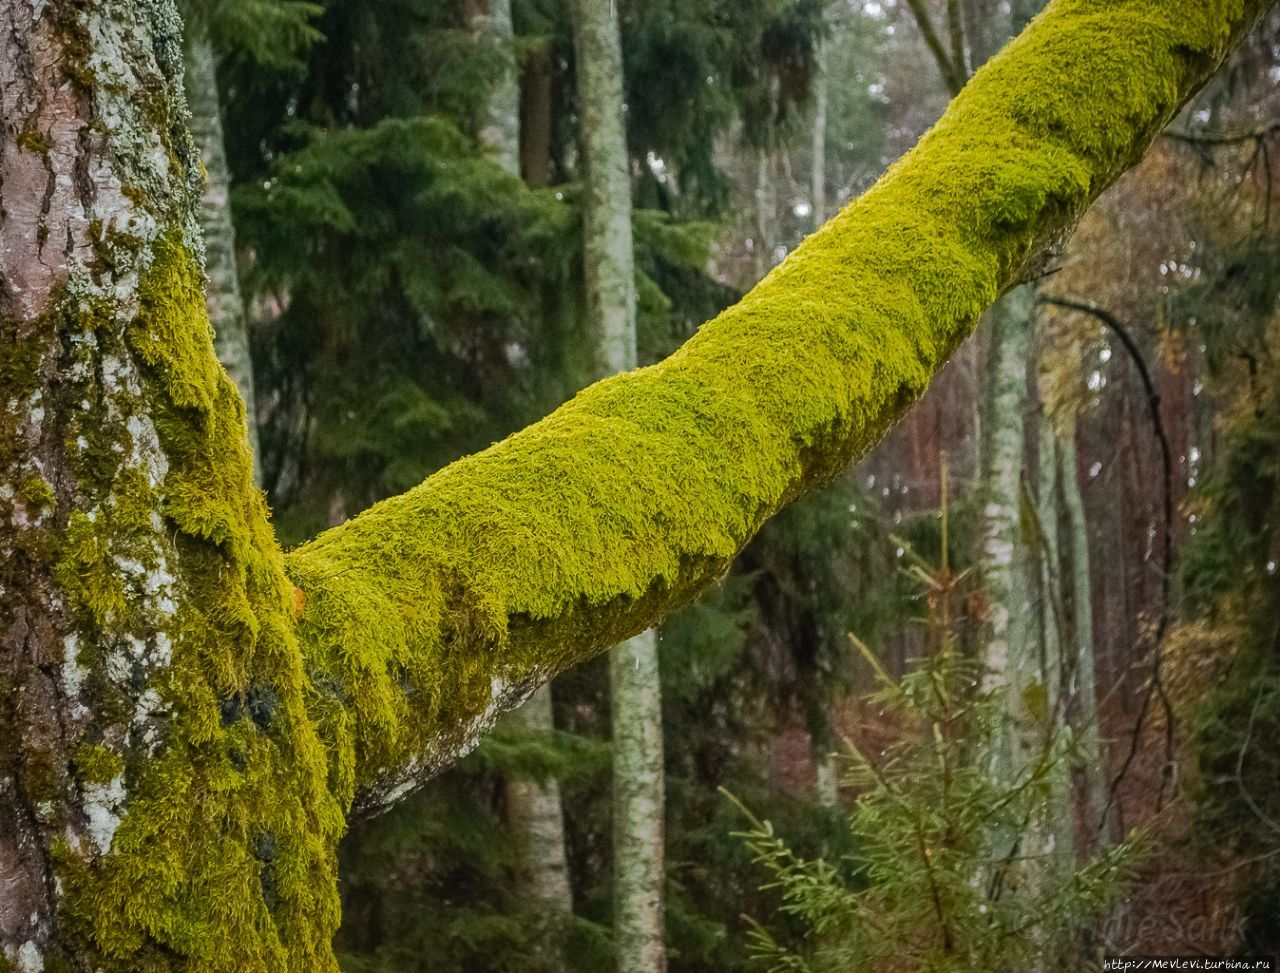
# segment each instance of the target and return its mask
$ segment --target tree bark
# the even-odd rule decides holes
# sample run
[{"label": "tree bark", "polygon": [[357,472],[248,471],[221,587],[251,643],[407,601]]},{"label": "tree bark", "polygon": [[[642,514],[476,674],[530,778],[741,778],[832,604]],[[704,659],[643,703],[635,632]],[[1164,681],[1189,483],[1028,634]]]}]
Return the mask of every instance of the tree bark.
[{"label": "tree bark", "polygon": [[290,611],[293,593],[252,476],[243,399],[217,362],[203,292],[199,203],[203,181],[186,122],[181,25],[172,4],[155,0],[48,3],[0,5],[0,181],[5,199],[0,234],[0,514],[0,718],[7,729],[0,759],[0,953],[17,970],[333,970],[329,941],[338,913],[333,848],[344,827],[342,803],[332,790]]},{"label": "tree bark", "polygon": [[[600,374],[607,375],[636,368],[635,299],[629,163],[623,111],[620,29],[615,4],[606,0],[574,0],[574,18],[585,198],[584,251],[587,309]],[[657,645],[654,630],[646,631],[613,648],[610,657],[611,717],[613,753],[613,910],[615,951],[618,973],[661,973],[666,967],[662,906],[664,872],[662,720]]]},{"label": "tree bark", "polygon": [[1071,585],[1073,613],[1071,670],[1074,676],[1075,719],[1082,761],[1085,803],[1089,811],[1090,830],[1094,833],[1101,825],[1108,797],[1106,776],[1101,755],[1093,634],[1093,595],[1087,519],[1080,485],[1076,421],[1073,415],[1057,416],[1057,436],[1062,459],[1062,497],[1070,533]]},{"label": "tree bark", "polygon": [[986,426],[990,452],[983,475],[982,494],[984,525],[983,575],[990,602],[990,639],[987,650],[988,686],[1003,686],[1008,707],[1007,772],[1010,777],[1020,772],[1035,742],[1029,738],[1032,716],[1026,704],[1040,673],[1035,651],[1037,620],[1030,582],[1039,569],[1024,541],[1022,503],[1026,495],[1024,459],[1024,422],[1028,400],[1026,367],[1031,340],[1031,316],[1034,306],[1031,289],[1023,286],[997,303],[991,316],[990,357],[987,373],[991,391]]},{"label": "tree bark", "polygon": [[520,96],[519,73],[515,55],[511,0],[470,0],[468,15],[469,25],[475,33],[487,38],[500,52],[502,68],[488,99],[486,114],[480,132],[480,141],[494,152],[495,157],[506,171],[518,175],[520,168]]},{"label": "tree bark", "polygon": [[[521,868],[520,881],[522,897],[536,904],[552,918],[565,918],[573,911],[566,850],[560,784],[554,777],[541,782],[526,776],[512,774],[506,780],[505,793],[508,823],[521,849]],[[539,687],[524,705],[509,714],[507,724],[531,734],[549,735],[555,729],[550,685]]]},{"label": "tree bark", "polygon": [[533,188],[542,188],[550,185],[553,177],[553,90],[554,72],[550,52],[544,49],[528,53],[521,73],[520,98],[520,170],[526,184]]},{"label": "tree bark", "polygon": [[234,227],[230,209],[230,176],[226,156],[214,49],[207,33],[197,27],[186,48],[186,90],[190,112],[190,129],[205,170],[204,191],[201,198],[201,224],[205,246],[206,285],[205,298],[218,358],[237,386],[244,401],[248,434],[256,476],[261,472],[253,372],[246,312],[239,285]]},{"label": "tree bark", "polygon": [[828,38],[820,43],[816,50],[816,61],[814,79],[814,110],[812,136],[811,186],[812,225],[815,230],[825,222],[827,211],[826,146],[828,114],[828,48],[831,42]]},{"label": "tree bark", "polygon": [[720,315],[666,362],[598,383],[537,424],[282,556],[252,478],[242,398],[217,362],[201,287],[198,165],[184,122],[180,25],[169,0],[52,0],[0,6],[0,177],[4,200],[0,238],[0,700],[0,951],[18,970],[198,970],[216,973],[336,969],[329,943],[338,912],[334,852],[346,815],[381,808],[466,752],[494,719],[556,673],[649,627],[718,578],[767,517],[862,454],[913,401],[996,296],[1033,274],[1095,197],[1125,170],[1266,8],[1265,0],[1058,0],[969,83],[935,128],[870,191],[811,237],[742,302]]},{"label": "tree bark", "polygon": [[610,670],[613,764],[614,939],[618,973],[661,973],[667,968],[663,916],[664,854],[664,785],[661,699],[656,638],[652,628],[611,649]]},{"label": "tree bark", "polygon": [[[1042,412],[1039,422],[1037,517],[1042,533],[1042,550],[1040,556],[1040,612],[1042,637],[1039,664],[1040,679],[1046,690],[1046,711],[1043,726],[1046,745],[1051,746],[1055,735],[1061,732],[1068,718],[1066,703],[1071,693],[1070,672],[1065,662],[1062,610],[1065,600],[1061,597],[1063,585],[1059,522],[1061,467],[1057,438],[1052,424]],[[1074,806],[1069,764],[1065,760],[1056,762],[1050,770],[1049,800],[1046,810],[1047,830],[1053,837],[1053,857],[1060,862],[1072,863],[1074,859]]]},{"label": "tree bark", "polygon": [[768,148],[759,148],[756,153],[757,179],[754,195],[755,209],[755,231],[753,245],[753,266],[756,279],[761,280],[773,266],[772,241],[776,210],[771,174],[773,158]]}]

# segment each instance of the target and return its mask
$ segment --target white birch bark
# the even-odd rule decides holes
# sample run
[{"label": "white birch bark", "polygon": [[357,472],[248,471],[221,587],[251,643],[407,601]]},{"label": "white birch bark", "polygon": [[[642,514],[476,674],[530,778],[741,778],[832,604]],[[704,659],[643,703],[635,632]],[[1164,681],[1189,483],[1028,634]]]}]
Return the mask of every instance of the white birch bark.
[{"label": "white birch bark", "polygon": [[[520,847],[521,865],[519,876],[521,895],[546,911],[550,918],[567,916],[573,909],[567,861],[561,793],[559,783],[554,777],[541,782],[529,777],[513,774],[508,777],[505,788],[508,823]],[[554,730],[551,690],[549,683],[539,688],[523,706],[509,714],[506,723],[529,733],[548,734]]]},{"label": "white birch bark", "polygon": [[489,39],[497,47],[501,57],[502,67],[489,98],[486,115],[480,133],[481,142],[490,149],[505,170],[518,175],[520,168],[520,99],[518,71],[515,55],[511,0],[481,0],[470,12],[470,23],[473,30]]},{"label": "white birch bark", "polygon": [[[586,294],[590,328],[596,339],[598,367],[603,375],[626,370],[637,365],[629,161],[625,133],[619,24],[615,0],[574,0],[582,158],[586,170],[584,239]],[[666,967],[662,914],[663,856],[663,768],[661,706],[656,636],[651,629],[612,649],[610,663],[613,751],[614,872],[614,933],[618,973],[661,973]]]},{"label": "white birch bark", "polygon": [[820,43],[816,49],[816,61],[813,82],[814,111],[812,136],[811,183],[812,226],[815,230],[825,222],[827,215],[826,180],[826,148],[828,113],[828,48],[831,42],[827,40]]},{"label": "white birch bark", "polygon": [[256,417],[254,381],[246,312],[239,285],[236,257],[235,233],[229,205],[230,183],[216,74],[216,57],[211,41],[205,32],[197,28],[186,49],[186,88],[191,115],[190,128],[205,170],[205,180],[200,212],[206,252],[206,305],[214,333],[215,349],[219,359],[236,384],[245,403],[246,421],[256,477],[261,475],[259,441]]}]

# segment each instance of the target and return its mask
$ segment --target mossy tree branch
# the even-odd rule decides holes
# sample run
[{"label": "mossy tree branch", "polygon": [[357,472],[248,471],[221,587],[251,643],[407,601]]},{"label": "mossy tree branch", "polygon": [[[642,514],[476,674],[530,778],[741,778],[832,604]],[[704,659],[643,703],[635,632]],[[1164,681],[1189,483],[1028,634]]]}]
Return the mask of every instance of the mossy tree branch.
[{"label": "mossy tree branch", "polygon": [[299,629],[321,683],[342,686],[343,776],[375,807],[456,757],[488,723],[546,679],[651,624],[716,580],[765,519],[796,497],[836,475],[874,443],[918,396],[995,297],[1033,275],[1096,196],[1130,166],[1269,4],[1261,1],[1060,0],[975,76],[931,132],[870,191],[812,236],[745,298],[662,363],[595,384],[544,420],[292,552],[287,568],[307,599]]}]

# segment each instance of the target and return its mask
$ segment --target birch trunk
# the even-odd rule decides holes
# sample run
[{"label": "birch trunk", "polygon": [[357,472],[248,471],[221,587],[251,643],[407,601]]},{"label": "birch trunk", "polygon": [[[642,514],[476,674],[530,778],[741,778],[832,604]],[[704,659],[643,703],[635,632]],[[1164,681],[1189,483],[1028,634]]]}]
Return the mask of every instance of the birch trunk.
[{"label": "birch trunk", "polygon": [[[505,781],[505,800],[509,826],[521,851],[518,876],[522,897],[538,906],[552,922],[566,918],[572,911],[561,793],[557,779],[541,781],[511,773]],[[520,84],[516,60],[510,0],[475,0],[468,13],[471,30],[486,36],[500,50],[504,67],[491,93],[480,138],[506,171],[519,177],[521,164]],[[526,734],[549,735],[554,729],[551,688],[549,684],[539,687],[524,705],[512,711],[506,718],[507,725]],[[553,942],[548,941],[549,959],[555,959]]]},{"label": "birch trunk", "polygon": [[[506,782],[505,791],[508,823],[521,849],[520,889],[522,896],[540,907],[552,918],[569,916],[573,908],[567,860],[561,794],[558,780],[551,778],[541,783],[531,778],[511,775]],[[539,688],[524,705],[510,713],[507,722],[531,734],[549,735],[554,729],[551,691],[548,685]]]},{"label": "birch trunk", "polygon": [[1032,291],[1024,286],[1004,297],[992,310],[987,377],[990,395],[985,426],[989,453],[984,464],[982,491],[984,507],[984,575],[990,602],[991,629],[987,655],[988,686],[1003,686],[1009,709],[1005,759],[1009,774],[1018,773],[1034,746],[1028,734],[1032,715],[1027,704],[1038,680],[1037,626],[1030,581],[1037,570],[1023,541],[1021,510],[1024,470],[1024,421],[1028,400],[1026,365],[1031,339]]},{"label": "birch trunk", "polygon": [[[988,407],[984,429],[987,439],[987,456],[983,463],[983,535],[984,575],[991,606],[991,639],[987,651],[987,667],[991,681],[1009,687],[1010,720],[1020,726],[1025,720],[1024,692],[1037,661],[1031,649],[1036,642],[1036,617],[1028,582],[1035,568],[1029,561],[1021,532],[1020,500],[1023,493],[1024,463],[1024,417],[1027,410],[1027,356],[1030,349],[1030,316],[1033,307],[1031,290],[1025,286],[1007,295],[992,309],[987,362]],[[1011,737],[1011,758],[1023,754],[1019,733]]]},{"label": "birch trunk", "polygon": [[772,155],[767,149],[759,149],[757,153],[757,181],[754,195],[755,209],[755,238],[753,242],[753,264],[756,280],[762,279],[773,266],[772,241],[774,219],[776,214],[771,175]]},{"label": "birch trunk", "polygon": [[[599,372],[606,375],[632,369],[637,365],[629,158],[625,137],[619,21],[614,0],[575,0],[575,33],[585,186],[584,256],[588,321],[596,341]],[[663,823],[663,756],[660,690],[656,634],[650,629],[613,648],[610,661],[613,756],[614,934],[618,973],[661,973],[666,967],[662,909],[664,870]]]},{"label": "birch trunk", "polygon": [[827,211],[826,146],[828,114],[828,49],[831,42],[828,38],[817,46],[814,79],[814,111],[812,137],[811,197],[812,213],[812,225],[815,230],[825,222]]},{"label": "birch trunk", "polygon": [[480,141],[493,152],[497,160],[507,172],[520,175],[520,97],[519,74],[515,55],[511,0],[469,0],[468,20],[473,31],[486,38],[499,49],[503,66],[490,94],[480,134]]},{"label": "birch trunk", "polygon": [[1101,822],[1107,800],[1107,782],[1101,754],[1093,634],[1093,602],[1088,527],[1079,479],[1078,445],[1075,415],[1064,415],[1058,418],[1058,439],[1062,456],[1062,494],[1070,535],[1071,583],[1073,618],[1070,668],[1074,676],[1075,713],[1081,754],[1086,806],[1089,810],[1090,831],[1095,833]]},{"label": "birch trunk", "polygon": [[211,41],[204,31],[197,29],[188,42],[186,61],[186,90],[190,112],[190,129],[205,170],[205,180],[200,209],[206,257],[206,305],[214,333],[215,348],[219,359],[237,386],[245,403],[246,420],[255,473],[260,474],[260,455],[255,403],[254,381],[246,312],[239,285],[234,228],[229,205],[230,177],[226,156],[216,72],[216,57]]}]

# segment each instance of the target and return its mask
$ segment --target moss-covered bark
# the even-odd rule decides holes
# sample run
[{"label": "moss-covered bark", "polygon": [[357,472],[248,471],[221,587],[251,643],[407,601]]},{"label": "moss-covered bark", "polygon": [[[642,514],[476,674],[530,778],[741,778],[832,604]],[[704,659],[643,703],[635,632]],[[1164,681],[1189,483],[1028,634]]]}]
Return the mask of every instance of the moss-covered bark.
[{"label": "moss-covered bark", "polygon": [[333,851],[347,811],[382,803],[462,754],[493,719],[555,673],[643,629],[713,581],[768,516],[866,450],[920,393],[990,301],[1028,274],[1103,188],[1124,170],[1267,4],[1264,0],[1060,0],[974,78],[933,131],[872,190],[815,234],[742,302],[719,317],[665,363],[598,383],[548,418],[282,558],[251,477],[242,400],[216,362],[201,290],[197,167],[184,122],[178,21],[169,0],[52,0],[0,6],[0,108],[7,124],[0,164],[6,218],[0,224],[0,718],[10,730],[0,756],[0,947],[17,970],[332,970],[328,939],[337,919]]},{"label": "moss-covered bark", "polygon": [[202,181],[186,122],[180,21],[165,0],[53,0],[0,7],[0,116],[38,134],[38,152],[7,144],[1,158],[6,216],[0,253],[3,403],[0,703],[5,734],[0,793],[0,951],[18,970],[322,970],[332,967],[329,940],[338,918],[333,853],[345,810],[327,785],[325,751],[307,707],[307,680],[292,618],[293,595],[261,496],[252,484],[243,402],[216,359],[204,299],[197,207]]}]

